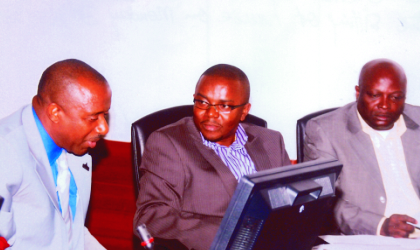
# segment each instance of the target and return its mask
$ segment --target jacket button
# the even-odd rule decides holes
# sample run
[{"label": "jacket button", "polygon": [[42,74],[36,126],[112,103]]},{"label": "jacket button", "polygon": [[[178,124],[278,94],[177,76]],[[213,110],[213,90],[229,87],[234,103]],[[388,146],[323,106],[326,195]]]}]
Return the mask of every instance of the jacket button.
[{"label": "jacket button", "polygon": [[379,198],[381,203],[385,203],[385,198],[382,196]]}]

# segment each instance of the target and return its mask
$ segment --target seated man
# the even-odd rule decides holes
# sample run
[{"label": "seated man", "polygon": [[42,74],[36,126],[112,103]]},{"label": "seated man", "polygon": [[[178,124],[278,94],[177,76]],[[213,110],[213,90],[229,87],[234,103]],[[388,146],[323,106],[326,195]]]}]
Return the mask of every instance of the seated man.
[{"label": "seated man", "polygon": [[45,70],[39,82],[37,95],[32,99],[32,104],[24,107],[0,121],[0,194],[4,199],[0,212],[0,236],[6,239],[11,249],[47,249],[51,250],[64,249],[104,249],[89,232],[84,225],[90,198],[92,169],[90,156],[86,155],[87,149],[95,147],[97,141],[109,131],[106,117],[111,104],[111,90],[105,78],[86,63],[73,59],[55,63]]},{"label": "seated man", "polygon": [[420,154],[420,108],[405,103],[406,93],[406,76],[401,66],[391,60],[379,59],[367,63],[361,70],[358,87],[356,85],[356,101],[334,111],[310,120],[306,127],[305,150],[305,160],[313,160],[319,158],[335,158],[343,162],[343,170],[337,182],[337,189],[342,192],[335,209],[336,221],[344,234],[365,234],[404,237],[413,236],[414,227],[407,223],[417,223],[420,217],[420,162],[418,158]]},{"label": "seated man", "polygon": [[258,171],[290,164],[281,134],[265,128],[248,124],[239,124],[246,118],[251,106],[249,102],[250,88],[248,79],[244,72],[234,66],[221,64],[207,69],[200,78],[195,89],[193,115],[156,131],[148,138],[140,169],[143,175],[140,181],[140,190],[137,203],[137,210],[134,221],[135,228],[144,222],[153,236],[168,239],[177,239],[190,249],[209,249],[240,178],[245,175]]}]

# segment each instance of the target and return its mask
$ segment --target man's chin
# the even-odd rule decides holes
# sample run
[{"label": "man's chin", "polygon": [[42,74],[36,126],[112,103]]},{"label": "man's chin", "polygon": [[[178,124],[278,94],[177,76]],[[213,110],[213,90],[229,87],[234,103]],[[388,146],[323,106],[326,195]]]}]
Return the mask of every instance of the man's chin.
[{"label": "man's chin", "polygon": [[83,156],[84,155],[89,151],[87,150],[83,151],[71,152],[69,152],[77,156]]},{"label": "man's chin", "polygon": [[220,139],[221,138],[215,137],[210,137],[203,135],[206,140],[212,142],[217,143]]},{"label": "man's chin", "polygon": [[74,149],[70,150],[67,150],[68,152],[77,156],[82,156],[86,154],[87,152],[88,154],[89,149],[88,147],[84,148],[86,147],[83,147]]},{"label": "man's chin", "polygon": [[382,122],[376,122],[372,124],[369,125],[374,129],[377,130],[387,130],[392,129],[393,125],[395,124],[393,123],[386,122],[388,123]]},{"label": "man's chin", "polygon": [[218,142],[221,138],[221,137],[212,133],[204,132],[204,133],[202,132],[203,137],[208,141],[217,143],[217,140]]}]

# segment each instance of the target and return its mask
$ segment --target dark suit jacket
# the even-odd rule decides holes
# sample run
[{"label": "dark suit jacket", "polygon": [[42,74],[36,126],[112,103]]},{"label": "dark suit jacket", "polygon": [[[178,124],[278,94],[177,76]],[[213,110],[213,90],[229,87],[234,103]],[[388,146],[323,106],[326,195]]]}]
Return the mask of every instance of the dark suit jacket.
[{"label": "dark suit jacket", "polygon": [[[193,122],[192,118],[188,117],[161,129],[151,134],[147,141],[142,161],[141,168],[143,175],[140,181],[140,188],[134,225],[145,223],[153,236],[169,239],[177,239],[191,249],[209,249],[233,194],[238,182],[229,169],[212,149],[205,146],[198,131]],[[252,125],[242,124],[248,136],[248,141],[245,146],[255,165],[257,171],[291,164],[285,149],[283,139],[280,133],[264,128]]]},{"label": "dark suit jacket", "polygon": [[[337,189],[342,192],[342,196],[339,200],[335,209],[336,219],[342,231],[346,234],[375,234],[380,220],[384,216],[386,201],[386,195],[371,139],[362,129],[357,113],[356,103],[351,103],[341,108],[310,120],[306,127],[305,150],[305,160],[312,160],[320,158],[334,158],[340,160],[343,164],[343,169],[337,182]],[[408,170],[415,190],[420,196],[420,163],[419,159],[420,153],[420,107],[406,104],[403,115],[407,130],[401,137]]]}]

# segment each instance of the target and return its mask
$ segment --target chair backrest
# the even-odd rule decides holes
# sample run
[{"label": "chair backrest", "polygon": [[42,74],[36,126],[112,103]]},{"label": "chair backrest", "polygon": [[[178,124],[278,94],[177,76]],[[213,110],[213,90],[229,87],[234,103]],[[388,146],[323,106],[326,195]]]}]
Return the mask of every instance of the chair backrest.
[{"label": "chair backrest", "polygon": [[[312,113],[307,115],[303,117],[297,121],[296,131],[297,153],[297,162],[300,163],[304,161],[304,147],[305,131],[307,122],[311,119],[326,113],[336,110],[338,108],[331,108]],[[334,205],[330,206],[326,212],[326,217],[324,221],[320,231],[321,235],[339,235],[341,234],[340,230],[335,221],[334,216],[334,212],[333,208],[337,200],[336,196],[333,201]]]},{"label": "chair backrest", "polygon": [[[138,120],[132,124],[131,131],[131,137],[132,159],[137,190],[138,192],[140,175],[139,169],[146,142],[151,133],[158,129],[175,122],[185,117],[193,116],[193,105],[185,105],[170,108],[158,111],[148,115]],[[267,127],[267,123],[265,120],[250,114],[248,114],[244,122],[253,124],[264,127]]]},{"label": "chair backrest", "polygon": [[338,108],[329,108],[331,109],[327,109],[319,111],[309,114],[298,120],[297,121],[296,132],[297,152],[297,162],[299,163],[303,162],[304,158],[304,147],[305,131],[307,122],[311,119],[323,114],[336,110]]}]

